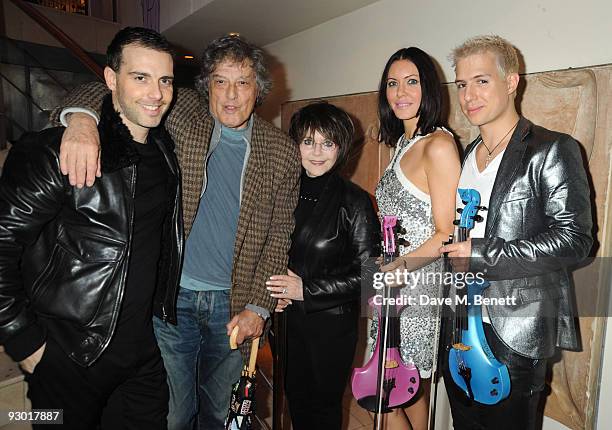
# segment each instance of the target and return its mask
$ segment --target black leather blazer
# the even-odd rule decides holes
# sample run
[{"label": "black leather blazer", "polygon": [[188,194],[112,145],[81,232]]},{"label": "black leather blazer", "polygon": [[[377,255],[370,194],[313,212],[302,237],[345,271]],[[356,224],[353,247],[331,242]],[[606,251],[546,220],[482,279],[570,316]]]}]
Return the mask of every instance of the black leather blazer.
[{"label": "black leather blazer", "polygon": [[[484,239],[472,239],[472,256],[470,268],[473,272],[482,272],[491,283],[484,296],[498,298],[515,297],[516,305],[487,306],[493,328],[503,342],[522,355],[533,358],[545,358],[553,355],[556,348],[577,349],[578,345],[574,321],[573,306],[568,269],[588,256],[592,246],[592,223],[590,190],[579,145],[571,136],[551,131],[536,125],[521,117],[504,154],[495,180],[489,206]],[[475,148],[473,143],[466,151],[466,156]]]},{"label": "black leather blazer", "polygon": [[[91,365],[102,353],[109,343],[117,323],[126,280],[132,238],[137,152],[126,143],[131,136],[107,98],[100,122],[102,177],[97,179],[92,187],[80,189],[71,186],[59,167],[59,144],[64,129],[54,128],[26,136],[10,150],[0,182],[0,341],[16,362],[24,359],[41,346],[49,332],[70,358],[82,366]],[[149,143],[159,147],[168,165],[171,184],[167,216],[163,227],[162,244],[154,308],[159,316],[173,318],[183,250],[183,229],[180,199],[180,173],[171,138],[162,127],[150,132]]]},{"label": "black leather blazer", "polygon": [[296,309],[302,309],[307,313],[323,311],[335,313],[357,312],[361,285],[361,265],[366,259],[379,255],[380,229],[379,222],[368,194],[358,186],[336,174],[332,174],[323,190],[311,215],[302,227],[298,225],[292,236],[292,243],[289,254],[289,268],[302,278],[304,291],[304,303],[293,301]]}]

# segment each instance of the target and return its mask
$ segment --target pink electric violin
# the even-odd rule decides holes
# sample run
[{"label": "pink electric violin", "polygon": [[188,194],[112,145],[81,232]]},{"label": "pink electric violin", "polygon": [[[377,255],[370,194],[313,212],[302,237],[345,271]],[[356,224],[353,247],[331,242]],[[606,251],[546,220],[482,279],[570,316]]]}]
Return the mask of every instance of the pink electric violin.
[{"label": "pink electric violin", "polygon": [[[382,424],[382,414],[387,412],[408,402],[416,395],[419,385],[419,371],[413,364],[406,364],[402,360],[399,348],[400,339],[399,320],[399,309],[395,306],[389,306],[390,298],[396,296],[391,294],[391,287],[386,285],[382,289],[383,294],[370,298],[369,303],[379,315],[378,333],[375,348],[372,356],[364,367],[354,369],[352,374],[351,383],[353,394],[360,406],[369,411],[375,413],[374,429],[380,429]],[[383,245],[383,261],[385,265],[393,261],[397,254],[396,243],[400,243],[404,239],[397,239],[399,227],[396,216],[385,216],[382,223]]]}]

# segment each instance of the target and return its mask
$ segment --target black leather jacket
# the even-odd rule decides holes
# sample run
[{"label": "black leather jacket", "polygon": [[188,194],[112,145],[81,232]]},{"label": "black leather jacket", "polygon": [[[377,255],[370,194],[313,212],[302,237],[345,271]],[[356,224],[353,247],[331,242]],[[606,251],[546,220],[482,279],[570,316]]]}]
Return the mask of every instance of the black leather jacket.
[{"label": "black leather jacket", "polygon": [[292,307],[303,310],[307,313],[324,311],[338,314],[357,311],[361,285],[361,266],[364,260],[379,255],[380,225],[368,194],[358,186],[333,173],[326,184],[312,213],[305,224],[296,228],[292,237],[292,243],[289,254],[289,268],[302,278],[304,299],[303,303],[294,300]]},{"label": "black leather jacket", "polygon": [[[574,322],[573,305],[568,268],[588,257],[592,244],[592,223],[590,189],[578,143],[570,136],[541,128],[522,117],[504,153],[495,181],[489,205],[484,239],[472,239],[472,256],[470,269],[474,272],[482,272],[491,285],[484,291],[487,298],[517,298],[515,306],[500,305],[487,307],[493,328],[505,344],[522,355],[533,358],[548,358],[558,349],[578,349],[578,344]],[[465,157],[475,148],[473,144],[467,148]]]},{"label": "black leather jacket", "polygon": [[[127,276],[133,228],[137,152],[126,143],[132,138],[107,97],[100,123],[102,177],[97,179],[92,187],[80,189],[70,186],[67,177],[61,174],[59,164],[59,144],[64,129],[54,128],[25,136],[9,153],[0,182],[0,341],[14,360],[19,361],[27,357],[43,344],[48,332],[72,360],[83,366],[91,365],[102,353],[109,343],[117,323]],[[175,301],[183,249],[183,230],[180,197],[180,173],[172,141],[162,127],[149,132],[149,143],[159,147],[168,165],[173,197],[169,197],[168,214],[164,223],[154,309],[158,316],[175,319]]]}]

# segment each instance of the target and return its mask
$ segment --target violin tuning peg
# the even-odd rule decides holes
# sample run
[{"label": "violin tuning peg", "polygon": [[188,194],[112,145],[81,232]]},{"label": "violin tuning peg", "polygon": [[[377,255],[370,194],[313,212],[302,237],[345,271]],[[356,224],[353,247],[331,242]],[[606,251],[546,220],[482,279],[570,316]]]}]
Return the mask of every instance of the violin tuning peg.
[{"label": "violin tuning peg", "polygon": [[481,222],[483,221],[483,217],[479,215],[475,215],[477,216],[473,216],[475,217],[473,218],[475,222]]},{"label": "violin tuning peg", "polygon": [[463,212],[463,208],[457,208],[457,213],[461,214]]},{"label": "violin tuning peg", "polygon": [[397,240],[397,244],[404,246],[407,246],[409,243],[406,239],[402,238],[400,238]]},{"label": "violin tuning peg", "polygon": [[488,211],[488,208],[485,206],[479,206],[476,208],[482,211]]},{"label": "violin tuning peg", "polygon": [[459,225],[460,223],[460,221],[458,220],[454,220],[453,223],[453,225]]},{"label": "violin tuning peg", "polygon": [[400,234],[406,234],[406,229],[402,227],[400,227],[397,229],[397,233]]}]

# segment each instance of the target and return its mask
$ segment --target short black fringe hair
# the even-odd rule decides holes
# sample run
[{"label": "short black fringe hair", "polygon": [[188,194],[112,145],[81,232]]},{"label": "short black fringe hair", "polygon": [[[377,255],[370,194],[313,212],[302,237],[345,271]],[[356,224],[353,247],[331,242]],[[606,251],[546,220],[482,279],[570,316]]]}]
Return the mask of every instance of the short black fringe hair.
[{"label": "short black fringe hair", "polygon": [[347,160],[351,147],[355,130],[353,122],[348,114],[344,110],[326,102],[315,102],[302,108],[293,115],[290,122],[289,133],[290,137],[299,145],[302,140],[308,135],[314,134],[317,131],[328,139],[334,142],[338,147],[338,156],[335,165],[331,168],[334,170],[341,168]]}]

